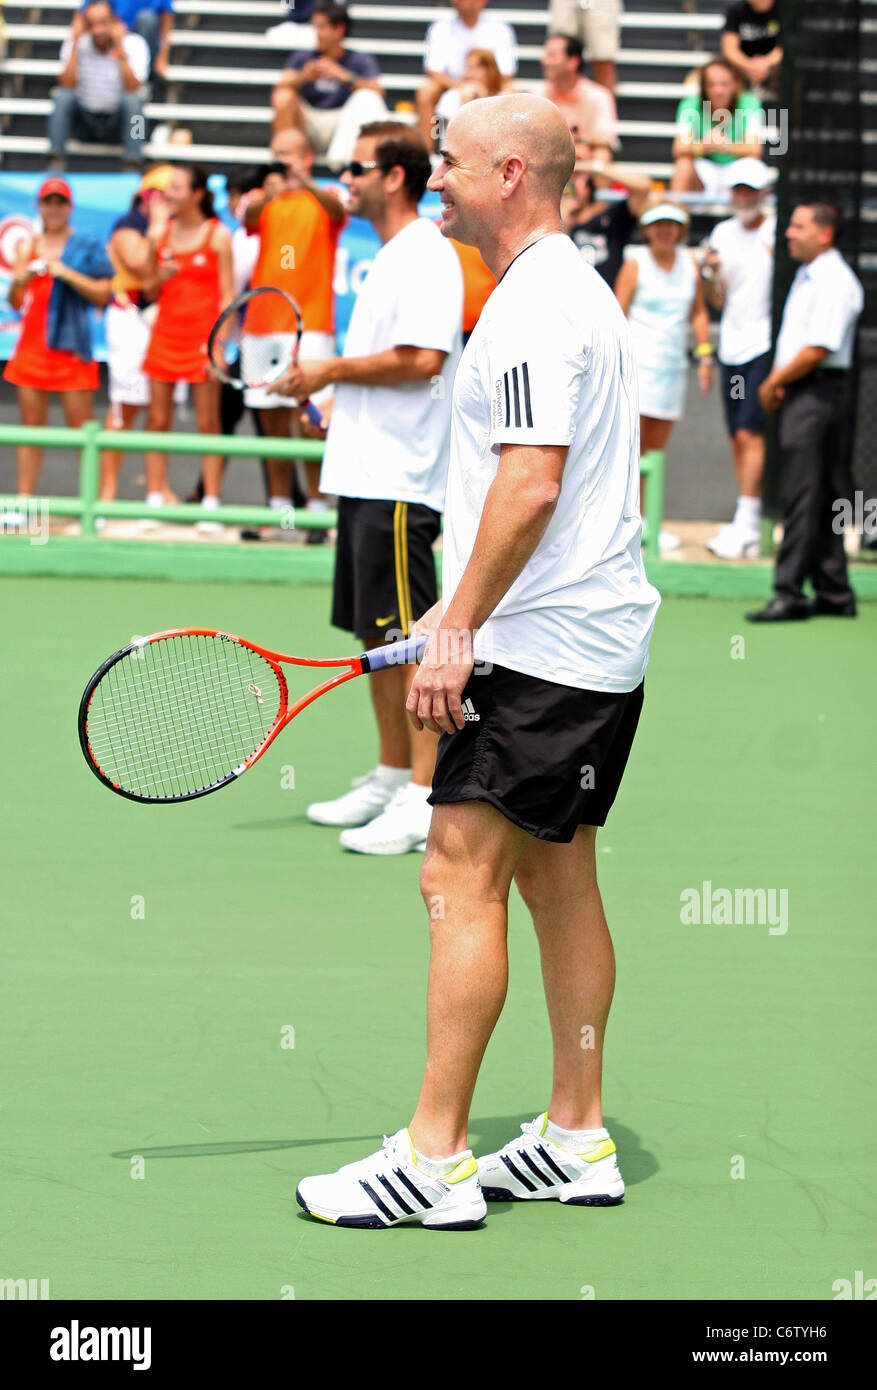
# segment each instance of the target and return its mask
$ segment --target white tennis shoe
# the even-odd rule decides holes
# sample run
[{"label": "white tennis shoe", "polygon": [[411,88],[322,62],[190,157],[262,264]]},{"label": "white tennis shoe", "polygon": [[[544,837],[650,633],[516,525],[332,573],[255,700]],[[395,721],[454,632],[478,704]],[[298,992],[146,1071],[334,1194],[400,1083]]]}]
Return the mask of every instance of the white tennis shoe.
[{"label": "white tennis shoe", "polygon": [[425,800],[425,788],[421,790],[410,783],[398,788],[383,811],[361,828],[343,830],[338,840],[343,848],[358,853],[386,856],[404,854],[414,850],[425,850],[433,809]]},{"label": "white tennis shoe", "polygon": [[749,531],[731,522],[719,531],[717,535],[706,543],[708,549],[719,558],[734,560],[745,558],[757,558],[760,551],[760,534],[756,531]]},{"label": "white tennis shoe", "polygon": [[353,780],[352,790],[331,801],[313,803],[306,808],[307,819],[316,824],[337,827],[361,827],[380,815],[393,799],[398,789],[398,783],[389,784],[379,776],[377,768],[368,773]]},{"label": "white tennis shoe", "polygon": [[522,1136],[512,1140],[499,1151],[478,1159],[478,1173],[483,1195],[488,1200],[501,1201],[558,1199],[565,1204],[595,1206],[618,1205],[622,1200],[625,1188],[617,1163],[615,1146],[607,1131],[579,1153],[565,1148],[547,1136],[547,1112],[532,1121],[521,1125]]},{"label": "white tennis shoe", "polygon": [[366,1158],[346,1165],[334,1173],[303,1178],[296,1191],[297,1202],[310,1216],[337,1226],[370,1229],[379,1229],[404,1223],[421,1224],[430,1229],[459,1230],[474,1229],[481,1225],[488,1211],[480,1189],[476,1162],[469,1149],[448,1175],[440,1178],[427,1173],[417,1165],[415,1151],[409,1132],[406,1128],[384,1139],[382,1149]]}]

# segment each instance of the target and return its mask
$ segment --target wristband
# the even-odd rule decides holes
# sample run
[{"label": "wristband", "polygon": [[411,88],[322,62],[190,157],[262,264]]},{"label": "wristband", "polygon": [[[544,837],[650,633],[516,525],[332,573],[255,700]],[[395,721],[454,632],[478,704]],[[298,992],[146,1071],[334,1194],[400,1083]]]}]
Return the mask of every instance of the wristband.
[{"label": "wristband", "polygon": [[714,355],[714,351],[712,345],[707,341],[696,346],[694,353],[695,357],[699,359],[711,359]]}]

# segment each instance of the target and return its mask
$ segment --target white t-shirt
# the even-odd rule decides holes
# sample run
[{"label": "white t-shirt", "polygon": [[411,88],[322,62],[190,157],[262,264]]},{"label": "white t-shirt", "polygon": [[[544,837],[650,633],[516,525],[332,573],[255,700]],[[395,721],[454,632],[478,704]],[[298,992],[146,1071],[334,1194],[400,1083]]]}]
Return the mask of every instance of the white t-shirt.
[{"label": "white t-shirt", "polygon": [[463,295],[462,271],[456,252],[431,220],[420,217],[407,225],[380,248],[358,292],[346,338],[344,357],[364,357],[404,345],[447,352],[439,377],[389,386],[338,383],[321,472],[320,491],[351,497],[423,503],[440,512],[444,504],[453,379],[460,356]]},{"label": "white t-shirt", "polygon": [[506,23],[482,13],[473,27],[467,27],[456,13],[451,17],[446,17],[435,21],[428,28],[425,41],[424,70],[444,73],[457,81],[464,73],[467,54],[473,49],[488,49],[493,52],[500,72],[505,76],[514,75],[517,69],[517,48],[514,30]]},{"label": "white t-shirt", "polygon": [[558,503],[541,541],[476,638],[475,656],[514,670],[569,686],[612,692],[631,692],[642,680],[660,596],[646,578],[641,551],[642,528],[639,507],[639,407],[628,326],[612,291],[565,234],[549,234],[517,256],[488,300],[464,352],[455,380],[443,550],[443,595],[448,605],[472,552],[488,490],[498,471],[501,444],[569,445]]},{"label": "white t-shirt", "polygon": [[[84,108],[96,112],[112,112],[117,110],[126,91],[122,79],[118,60],[108,51],[103,53],[95,47],[91,34],[85,33],[77,39],[75,93]],[[150,68],[150,53],[146,41],[137,33],[127,33],[122,38],[121,45],[131,71],[140,84],[146,82]],[[69,37],[62,46],[60,57],[62,65],[66,65],[74,41]]]},{"label": "white t-shirt", "polygon": [[819,364],[821,369],[849,369],[852,363],[857,323],[864,306],[864,292],[859,280],[837,249],[831,248],[798,269],[787,298],[775,353],[774,368],[780,368],[792,361],[805,346],[827,348],[830,354]]},{"label": "white t-shirt", "polygon": [[720,257],[719,275],[726,288],[726,298],[721,318],[718,357],[725,365],[740,365],[748,363],[769,352],[772,340],[772,297],[776,216],[768,215],[759,227],[747,228],[736,216],[721,222],[712,231],[708,244]]}]

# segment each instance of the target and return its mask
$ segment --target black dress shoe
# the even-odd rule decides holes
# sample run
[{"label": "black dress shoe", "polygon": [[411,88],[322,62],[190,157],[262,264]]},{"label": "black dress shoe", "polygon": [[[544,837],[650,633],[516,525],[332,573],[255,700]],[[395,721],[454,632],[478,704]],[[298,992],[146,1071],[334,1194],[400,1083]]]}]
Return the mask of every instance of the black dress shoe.
[{"label": "black dress shoe", "polygon": [[855,617],[857,611],[855,597],[851,596],[840,603],[833,603],[818,595],[810,602],[809,607],[810,616],[826,616]]},{"label": "black dress shoe", "polygon": [[754,622],[778,622],[800,620],[810,617],[810,604],[805,600],[790,600],[775,597],[764,609],[745,614],[746,620]]}]

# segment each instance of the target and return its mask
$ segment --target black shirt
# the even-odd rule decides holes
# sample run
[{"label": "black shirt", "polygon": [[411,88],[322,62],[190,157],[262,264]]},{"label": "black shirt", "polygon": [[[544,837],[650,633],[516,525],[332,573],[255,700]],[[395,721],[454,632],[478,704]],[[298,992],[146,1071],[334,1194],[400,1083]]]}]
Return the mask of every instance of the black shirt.
[{"label": "black shirt", "polygon": [[724,32],[736,33],[740,40],[742,51],[747,57],[768,55],[781,43],[781,0],[775,0],[771,8],[764,12],[757,11],[745,0],[739,2],[731,4],[727,12]]},{"label": "black shirt", "polygon": [[613,289],[622,263],[624,250],[633,236],[637,223],[625,200],[610,205],[604,211],[590,217],[570,230],[569,234],[585,260],[596,269]]}]

